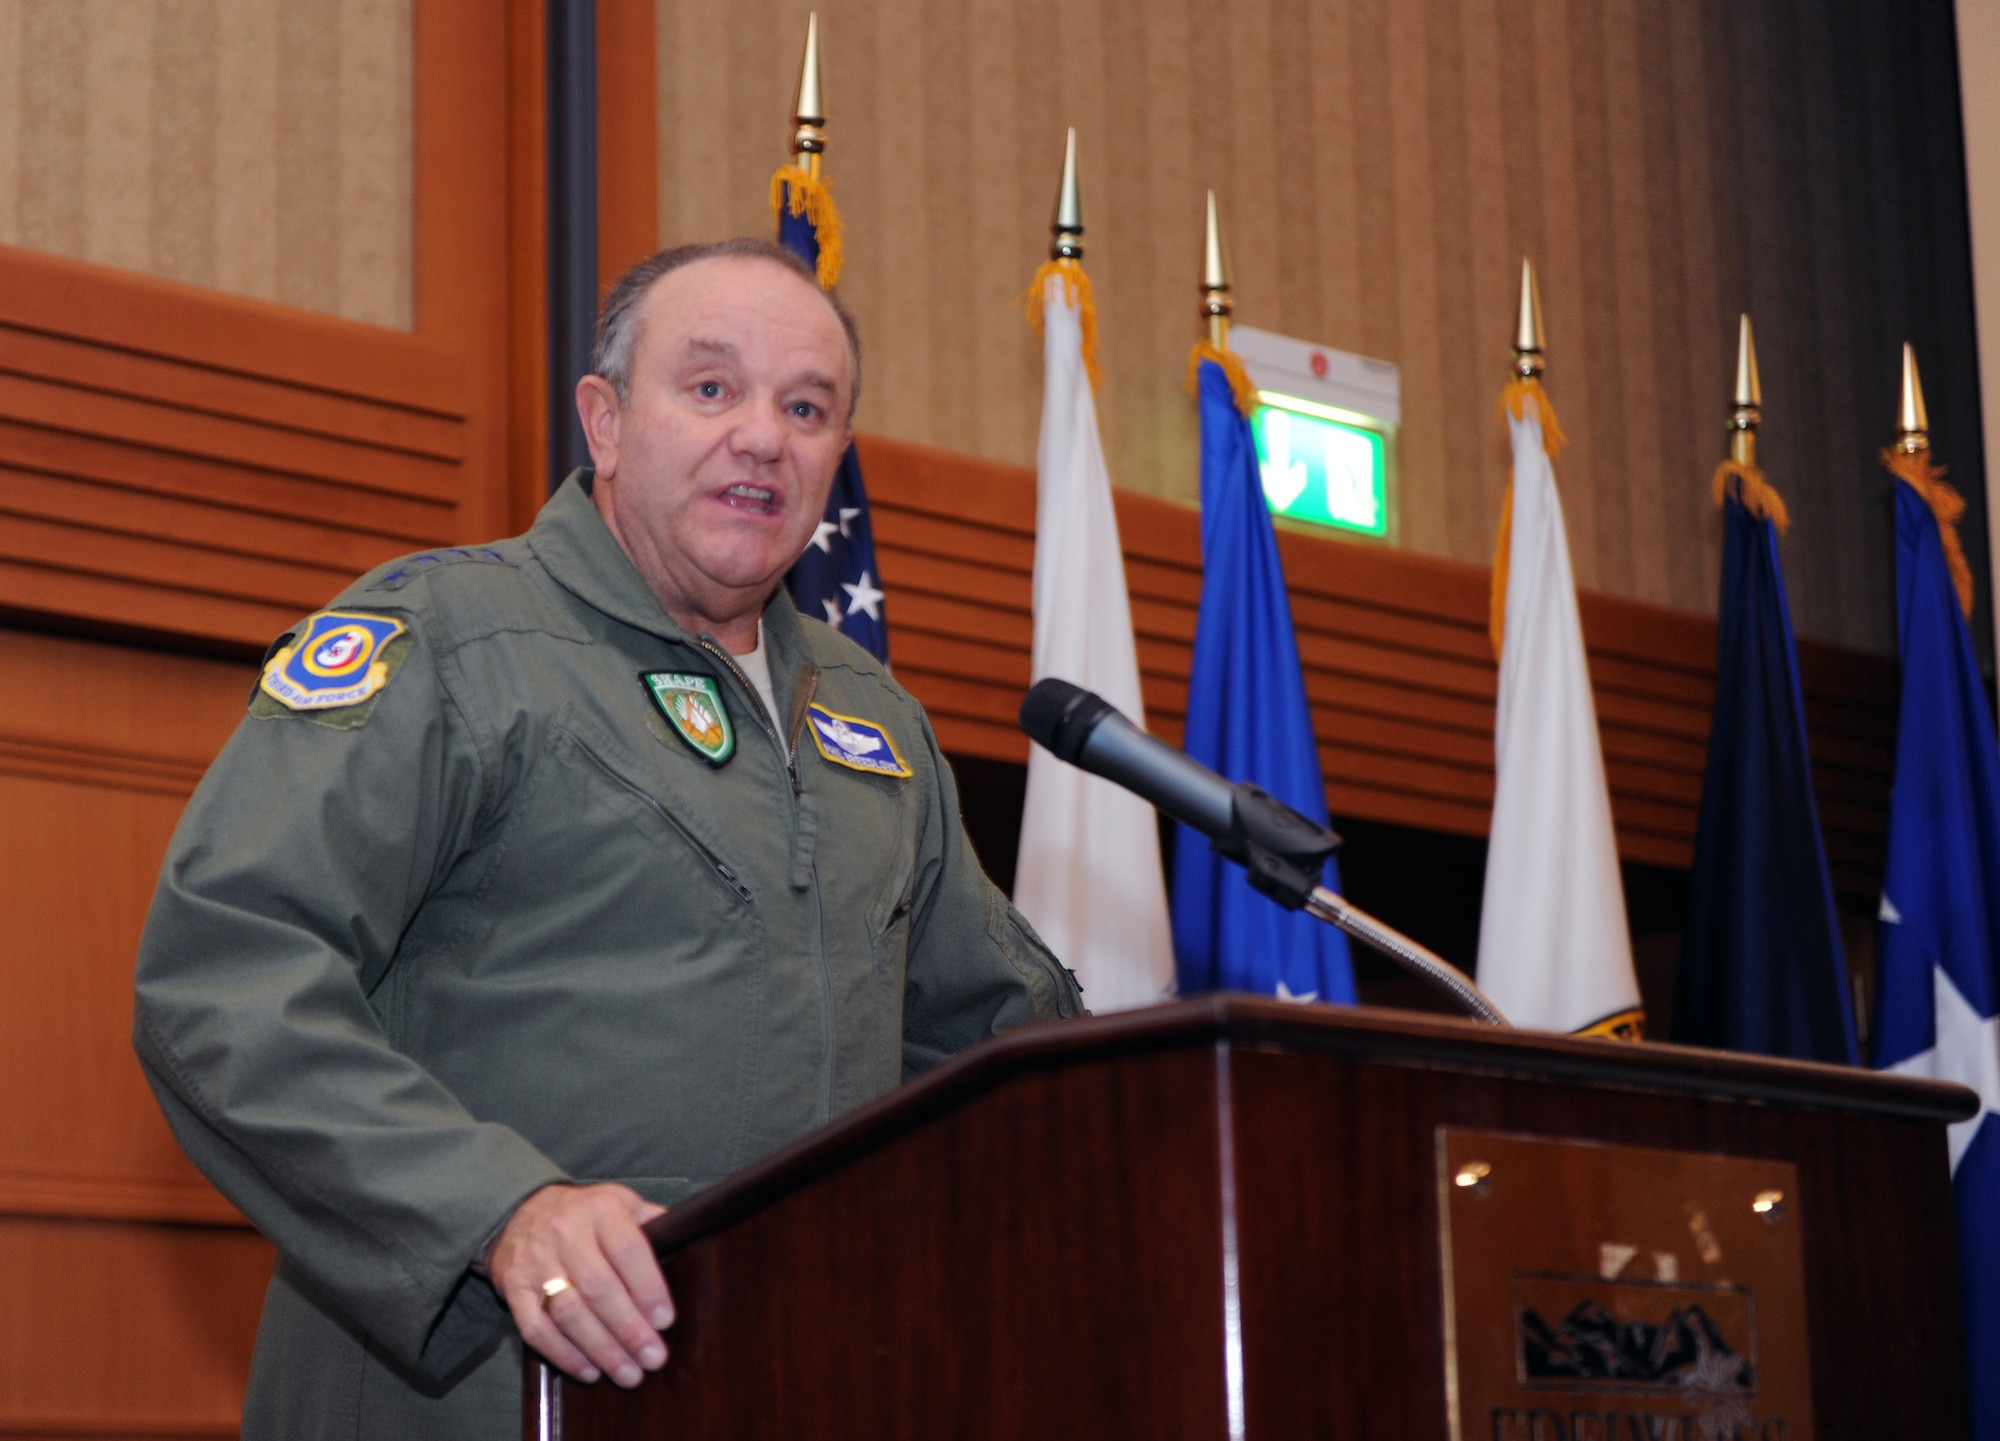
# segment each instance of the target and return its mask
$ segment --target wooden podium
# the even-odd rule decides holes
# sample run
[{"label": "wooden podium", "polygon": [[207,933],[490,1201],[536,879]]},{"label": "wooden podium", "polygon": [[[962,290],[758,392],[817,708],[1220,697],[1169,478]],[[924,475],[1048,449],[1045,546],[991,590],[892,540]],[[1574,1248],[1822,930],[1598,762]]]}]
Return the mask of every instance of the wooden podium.
[{"label": "wooden podium", "polygon": [[666,1367],[633,1392],[574,1384],[530,1358],[526,1435],[551,1441],[747,1438],[1445,1438],[1540,1441],[1963,1437],[1967,1429],[1946,1124],[1974,1114],[1974,1094],[1952,1085],[1674,1047],[1501,1032],[1453,1020],[1218,995],[1137,1013],[1029,1028],[998,1039],[695,1198],[651,1227],[679,1308]]}]

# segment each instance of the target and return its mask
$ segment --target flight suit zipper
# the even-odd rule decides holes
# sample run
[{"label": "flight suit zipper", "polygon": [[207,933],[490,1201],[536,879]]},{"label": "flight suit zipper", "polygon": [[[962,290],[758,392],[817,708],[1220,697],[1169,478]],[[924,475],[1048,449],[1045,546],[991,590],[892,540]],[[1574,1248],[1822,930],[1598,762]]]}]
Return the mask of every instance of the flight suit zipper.
[{"label": "flight suit zipper", "polygon": [[[775,719],[767,711],[758,690],[731,654],[706,634],[694,637],[694,644],[720,662],[739,683],[765,729],[782,753],[792,788],[792,817],[796,839],[803,786],[797,763],[797,739],[802,729],[811,697],[816,692],[817,670],[809,672],[802,702],[796,702],[791,745],[779,731]],[[819,914],[821,899],[816,886],[812,889],[815,909],[815,957],[822,990],[822,1091],[820,1123],[831,1119],[836,1073],[835,995],[832,977],[825,953],[823,915]]]},{"label": "flight suit zipper", "polygon": [[774,718],[767,712],[758,689],[730,654],[706,635],[695,637],[696,645],[723,663],[742,686],[764,728],[778,746],[784,758],[788,775],[795,796],[803,791],[796,762],[795,748],[787,746]]}]

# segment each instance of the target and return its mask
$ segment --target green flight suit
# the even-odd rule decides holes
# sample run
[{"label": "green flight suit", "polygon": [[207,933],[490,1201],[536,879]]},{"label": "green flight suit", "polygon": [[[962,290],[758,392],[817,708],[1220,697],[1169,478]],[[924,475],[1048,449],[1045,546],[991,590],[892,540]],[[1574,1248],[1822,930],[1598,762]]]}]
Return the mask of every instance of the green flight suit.
[{"label": "green flight suit", "polygon": [[[394,562],[350,586],[333,608],[406,626],[380,653],[390,679],[360,704],[300,712],[261,692],[190,802],[169,849],[138,957],[134,1043],[164,1112],[188,1154],[279,1249],[245,1404],[245,1437],[515,1437],[520,1424],[520,1348],[503,1303],[468,1267],[523,1197],[553,1180],[616,1180],[668,1206],[1006,1027],[1081,1011],[1076,984],[981,871],[961,826],[953,780],[921,708],[875,659],[777,594],[763,616],[780,725],[712,637],[688,635],[666,615],[594,509],[583,472],[556,494],[526,537]],[[670,725],[640,679],[654,670],[711,676],[735,726],[734,755],[715,766]],[[880,729],[906,778],[834,764],[806,724],[810,704]]]}]

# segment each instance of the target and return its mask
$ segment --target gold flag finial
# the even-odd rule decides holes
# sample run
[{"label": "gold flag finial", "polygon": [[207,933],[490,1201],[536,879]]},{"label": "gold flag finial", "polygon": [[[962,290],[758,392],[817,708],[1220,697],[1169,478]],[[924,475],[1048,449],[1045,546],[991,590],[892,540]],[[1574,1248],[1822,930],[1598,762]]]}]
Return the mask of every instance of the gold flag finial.
[{"label": "gold flag finial", "polygon": [[1896,450],[1912,454],[1929,448],[1927,412],[1913,346],[1907,342],[1903,345],[1901,389]]},{"label": "gold flag finial", "polygon": [[1514,348],[1516,373],[1523,378],[1531,378],[1540,374],[1544,368],[1545,333],[1541,304],[1531,262],[1524,256]]},{"label": "gold flag finial", "polygon": [[795,133],[792,142],[792,150],[799,168],[817,176],[825,146],[824,129],[826,122],[820,67],[817,13],[812,11],[809,16],[801,73],[794,110]]},{"label": "gold flag finial", "polygon": [[1071,126],[1067,132],[1062,174],[1051,227],[1053,236],[1050,251],[1051,260],[1079,260],[1083,258],[1082,236],[1084,232],[1077,167],[1076,130]]},{"label": "gold flag finial", "polygon": [[1221,233],[1216,199],[1213,190],[1208,190],[1206,202],[1206,222],[1202,282],[1204,314],[1208,321],[1210,342],[1217,350],[1226,350],[1229,323],[1233,307],[1229,264]]},{"label": "gold flag finial", "polygon": [[1731,416],[1729,423],[1732,459],[1744,465],[1755,465],[1755,433],[1761,418],[1761,385],[1756,357],[1751,317],[1745,312],[1740,315],[1737,366]]}]

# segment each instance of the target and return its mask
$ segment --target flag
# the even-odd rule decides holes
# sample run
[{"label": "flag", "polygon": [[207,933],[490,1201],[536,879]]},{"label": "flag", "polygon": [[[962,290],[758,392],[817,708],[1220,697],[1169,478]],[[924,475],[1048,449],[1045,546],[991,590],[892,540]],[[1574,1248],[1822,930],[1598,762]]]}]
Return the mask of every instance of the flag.
[{"label": "flag", "polygon": [[[1201,431],[1201,523],[1204,576],[1195,635],[1185,738],[1186,753],[1232,780],[1253,782],[1318,824],[1328,822],[1323,779],[1274,529],[1264,498],[1251,431],[1237,397],[1248,403],[1254,394],[1235,357],[1205,344],[1195,352]],[[1171,915],[1181,991],[1225,989],[1264,992],[1284,999],[1353,1002],[1355,993],[1346,937],[1303,912],[1292,912],[1251,888],[1244,871],[1214,854],[1203,835],[1182,824],[1176,830]],[[1323,883],[1338,891],[1338,866],[1329,859]]]},{"label": "flag", "polygon": [[[856,448],[850,443],[841,461],[820,522],[811,541],[785,579],[788,589],[800,611],[824,621],[886,662],[889,652],[883,593],[876,564],[870,510]],[[778,240],[813,268],[822,286],[830,290],[839,275],[842,259],[839,219],[825,181],[792,165],[782,166],[772,179],[771,199],[778,225]]]},{"label": "flag", "polygon": [[1631,951],[1607,786],[1563,518],[1543,426],[1559,437],[1539,381],[1510,383],[1506,399],[1513,454],[1513,480],[1496,563],[1497,638],[1501,643],[1495,726],[1496,784],[1486,868],[1477,965],[1477,981],[1498,1008],[1518,1026],[1565,1032],[1636,1034],[1643,1020]]},{"label": "flag", "polygon": [[[1084,340],[1089,281],[1075,261],[1048,264],[1038,276],[1045,359],[1044,399],[1037,461],[1038,497],[1033,595],[1032,678],[1058,677],[1098,693],[1137,726],[1144,723],[1140,676],[1115,510],[1100,440]],[[1155,810],[1134,793],[1063,762],[1039,745],[1030,752],[1013,901],[1052,949],[1076,971],[1091,1010],[1100,1013],[1154,1003],[1173,994],[1175,976]]]},{"label": "flag", "polygon": [[1977,1090],[1984,1105],[1977,1116],[1949,1127],[1948,1140],[1956,1202],[1974,1437],[2000,1436],[2000,1130],[1992,1114],[2000,1108],[2000,750],[1965,620],[1971,585],[1953,525],[1964,504],[1923,452],[1894,453],[1898,622],[1902,683],[1889,819],[1871,1048],[1875,1067],[1959,1082]]},{"label": "flag", "polygon": [[1839,931],[1812,783],[1794,638],[1777,551],[1777,533],[1785,518],[1782,502],[1753,465],[1727,460],[1716,472],[1717,495],[1724,513],[1723,573],[1718,628],[1716,693],[1696,837],[1689,906],[1673,1015],[1675,1041],[1852,1065],[1859,1062]]}]

